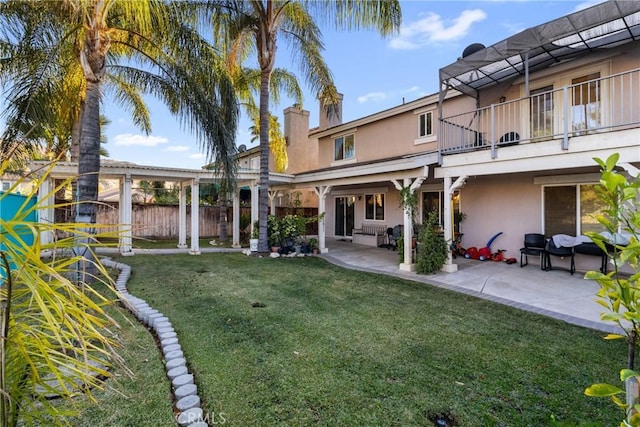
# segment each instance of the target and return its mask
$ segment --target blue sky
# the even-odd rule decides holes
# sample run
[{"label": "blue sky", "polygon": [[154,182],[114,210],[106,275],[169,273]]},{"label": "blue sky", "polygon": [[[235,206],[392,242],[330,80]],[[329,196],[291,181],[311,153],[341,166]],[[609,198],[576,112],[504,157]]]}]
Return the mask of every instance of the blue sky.
[{"label": "blue sky", "polygon": [[[529,27],[537,25],[601,2],[596,0],[521,1],[517,0],[469,1],[415,1],[402,1],[403,25],[399,36],[385,39],[372,32],[336,32],[323,27],[325,46],[324,57],[332,72],[338,89],[343,95],[343,122],[349,121],[378,112],[438,91],[438,69],[455,61],[469,44],[478,42],[488,46]],[[111,159],[128,161],[140,164],[184,168],[200,168],[207,161],[194,138],[180,129],[179,122],[160,104],[150,98],[148,102],[152,115],[153,131],[148,137],[131,123],[129,115],[107,100],[104,105],[103,112],[112,122],[105,131],[108,138],[107,148]],[[317,102],[300,77],[300,82],[305,88],[304,109],[310,111],[310,127],[318,126],[318,109]],[[279,45],[276,67],[285,67],[299,76],[298,69],[289,61],[290,55],[287,45]],[[250,123],[243,117],[238,131],[236,144],[253,147],[248,130]],[[279,105],[272,105],[271,110],[281,116],[282,110],[291,105],[292,100],[282,99]]]}]

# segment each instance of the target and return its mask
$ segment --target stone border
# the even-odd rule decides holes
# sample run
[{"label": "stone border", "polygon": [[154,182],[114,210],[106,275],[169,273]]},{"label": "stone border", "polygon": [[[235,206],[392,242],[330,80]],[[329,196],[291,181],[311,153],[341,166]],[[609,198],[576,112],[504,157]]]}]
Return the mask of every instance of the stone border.
[{"label": "stone border", "polygon": [[150,306],[143,300],[130,294],[127,289],[126,284],[131,274],[131,267],[125,264],[113,261],[107,257],[100,260],[104,266],[118,269],[120,273],[116,281],[116,288],[120,294],[120,301],[140,322],[147,326],[159,341],[168,379],[171,383],[175,401],[175,406],[179,413],[175,418],[179,426],[196,427],[207,427],[203,417],[203,411],[200,406],[201,400],[197,393],[197,387],[194,383],[194,376],[188,372],[185,359],[175,331],[168,318]]}]

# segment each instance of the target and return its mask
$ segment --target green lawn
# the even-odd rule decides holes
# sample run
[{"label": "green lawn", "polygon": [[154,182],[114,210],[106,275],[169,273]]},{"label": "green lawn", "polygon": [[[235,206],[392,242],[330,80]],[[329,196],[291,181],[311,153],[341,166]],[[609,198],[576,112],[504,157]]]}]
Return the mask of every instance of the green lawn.
[{"label": "green lawn", "polygon": [[[430,286],[384,276],[342,269],[315,257],[300,259],[263,259],[236,254],[204,254],[200,256],[179,255],[161,256],[141,255],[120,259],[134,268],[129,290],[169,317],[177,331],[207,413],[219,421],[223,417],[226,425],[347,426],[433,425],[427,417],[442,412],[454,417],[458,426],[617,425],[622,414],[609,400],[584,397],[584,388],[595,382],[616,383],[618,369],[624,365],[626,352],[622,342],[605,341],[600,333]],[[140,395],[152,409],[164,400],[170,408],[165,386],[152,391],[148,386],[122,382],[128,395]],[[137,413],[142,405],[119,401],[118,408],[124,413]],[[156,361],[133,368],[141,375],[156,369]],[[117,425],[168,425],[159,421]]]}]

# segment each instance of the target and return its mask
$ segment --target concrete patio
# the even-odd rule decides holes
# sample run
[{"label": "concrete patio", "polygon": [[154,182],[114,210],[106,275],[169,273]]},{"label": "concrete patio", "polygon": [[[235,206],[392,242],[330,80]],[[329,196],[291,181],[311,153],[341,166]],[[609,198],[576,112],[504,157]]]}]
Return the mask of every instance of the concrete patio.
[{"label": "concrete patio", "polygon": [[529,265],[521,268],[519,263],[509,264],[502,262],[469,260],[459,257],[454,261],[460,269],[454,273],[439,273],[431,275],[420,275],[399,270],[398,253],[387,249],[354,244],[348,241],[333,240],[327,239],[327,245],[329,252],[321,256],[334,264],[354,269],[379,273],[434,285],[559,319],[574,324],[607,332],[620,332],[619,328],[611,323],[601,321],[600,315],[605,309],[596,302],[595,295],[599,288],[598,284],[594,281],[584,279],[584,272],[578,271],[572,276],[568,271],[561,270],[541,271],[538,257],[531,257]]}]

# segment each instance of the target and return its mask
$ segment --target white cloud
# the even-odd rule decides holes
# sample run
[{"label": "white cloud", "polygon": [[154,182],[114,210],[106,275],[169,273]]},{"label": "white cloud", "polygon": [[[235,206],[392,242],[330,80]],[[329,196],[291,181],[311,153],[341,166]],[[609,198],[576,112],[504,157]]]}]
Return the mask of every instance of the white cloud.
[{"label": "white cloud", "polygon": [[361,96],[357,98],[358,102],[362,104],[369,102],[377,103],[394,98],[400,101],[404,102],[405,98],[403,95],[408,94],[414,94],[418,96],[418,97],[426,95],[420,91],[420,86],[412,86],[411,88],[395,90],[387,92],[371,92]]},{"label": "white cloud", "polygon": [[388,96],[386,93],[382,92],[371,92],[364,95],[358,97],[357,99],[359,103],[365,103],[371,101],[375,102],[379,102],[385,100]]},{"label": "white cloud", "polygon": [[439,14],[431,13],[417,21],[402,26],[400,32],[399,36],[391,40],[390,46],[395,49],[399,49],[408,50],[415,49],[436,43],[450,41],[460,39],[468,34],[473,24],[484,20],[487,16],[485,12],[479,9],[463,10],[460,15],[452,20],[448,21],[443,20]]},{"label": "white cloud", "polygon": [[182,152],[189,151],[190,149],[190,147],[182,145],[178,145],[174,146],[171,146],[167,147],[164,151],[169,152]]},{"label": "white cloud", "polygon": [[137,134],[119,134],[114,137],[114,141],[116,145],[121,146],[140,146],[153,147],[170,142],[167,138],[163,137],[149,136]]},{"label": "white cloud", "polygon": [[195,159],[199,160],[200,159],[204,159],[205,157],[206,156],[202,153],[196,153],[188,156],[191,159]]}]

